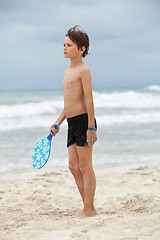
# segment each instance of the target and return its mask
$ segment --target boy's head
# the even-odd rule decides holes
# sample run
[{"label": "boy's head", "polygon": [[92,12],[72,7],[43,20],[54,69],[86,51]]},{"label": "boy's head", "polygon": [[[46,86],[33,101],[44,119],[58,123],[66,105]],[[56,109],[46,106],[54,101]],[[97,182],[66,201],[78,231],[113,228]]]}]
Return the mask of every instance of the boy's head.
[{"label": "boy's head", "polygon": [[79,50],[83,50],[84,46],[85,47],[85,51],[84,51],[82,56],[84,57],[88,55],[89,45],[89,38],[86,32],[78,25],[75,26],[69,29],[66,35],[67,36],[77,45]]}]

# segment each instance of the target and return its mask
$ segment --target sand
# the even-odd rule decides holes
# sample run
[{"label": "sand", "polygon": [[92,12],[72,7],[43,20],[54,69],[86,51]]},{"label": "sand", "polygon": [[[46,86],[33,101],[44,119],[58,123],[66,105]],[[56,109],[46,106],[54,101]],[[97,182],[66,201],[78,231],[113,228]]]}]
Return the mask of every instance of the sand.
[{"label": "sand", "polygon": [[45,240],[47,239],[64,240],[76,239],[85,240],[160,240],[160,164],[149,165],[119,166],[110,167],[108,166],[95,167],[97,182],[97,187],[95,199],[95,203],[98,213],[95,217],[84,219],[78,219],[74,217],[75,212],[81,210],[82,205],[80,197],[72,177],[67,169],[54,169],[54,171],[47,170],[39,171],[35,170],[32,174],[26,173],[20,173],[13,174],[9,173],[1,174],[0,195],[0,240]]}]

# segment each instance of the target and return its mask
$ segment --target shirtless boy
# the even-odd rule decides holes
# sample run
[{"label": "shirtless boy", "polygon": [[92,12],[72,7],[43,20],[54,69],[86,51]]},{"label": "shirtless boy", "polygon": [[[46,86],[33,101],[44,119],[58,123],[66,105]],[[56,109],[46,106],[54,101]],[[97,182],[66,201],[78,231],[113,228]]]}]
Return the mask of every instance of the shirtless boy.
[{"label": "shirtless boy", "polygon": [[[64,57],[70,59],[70,66],[66,70],[64,74],[64,108],[62,112],[56,121],[59,127],[61,125],[65,118],[67,118],[68,126],[68,138],[67,143],[69,159],[69,168],[74,178],[79,191],[82,198],[84,207],[81,212],[77,214],[80,217],[90,217],[96,215],[96,210],[94,206],[94,198],[96,185],[96,181],[94,172],[92,164],[92,148],[97,139],[96,132],[97,127],[95,118],[94,113],[94,106],[92,94],[92,84],[91,75],[90,71],[88,67],[81,59],[88,54],[89,44],[89,39],[87,34],[81,27],[76,25],[74,28],[69,29],[64,40]],[[54,135],[58,132],[59,128],[57,130],[53,127],[54,123],[50,128],[50,133]]]}]

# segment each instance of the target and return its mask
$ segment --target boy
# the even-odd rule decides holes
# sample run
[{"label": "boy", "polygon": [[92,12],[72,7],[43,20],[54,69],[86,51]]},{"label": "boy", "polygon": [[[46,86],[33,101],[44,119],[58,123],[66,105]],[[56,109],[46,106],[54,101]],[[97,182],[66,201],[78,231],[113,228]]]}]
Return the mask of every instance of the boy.
[{"label": "boy", "polygon": [[[90,217],[96,215],[96,210],[94,206],[94,198],[96,185],[96,181],[94,172],[92,164],[92,145],[97,141],[96,132],[96,121],[94,117],[94,106],[92,94],[92,84],[90,71],[86,64],[83,63],[82,58],[88,54],[89,44],[89,39],[87,34],[80,26],[76,25],[76,26],[68,30],[64,42],[64,57],[70,59],[70,66],[66,70],[64,74],[64,108],[62,112],[56,121],[59,127],[66,117],[67,118],[68,126],[68,138],[67,143],[69,159],[69,168],[74,178],[79,191],[82,198],[84,207],[82,211],[77,215],[80,217]],[[58,131],[52,125],[50,128],[50,133],[54,136]]]}]

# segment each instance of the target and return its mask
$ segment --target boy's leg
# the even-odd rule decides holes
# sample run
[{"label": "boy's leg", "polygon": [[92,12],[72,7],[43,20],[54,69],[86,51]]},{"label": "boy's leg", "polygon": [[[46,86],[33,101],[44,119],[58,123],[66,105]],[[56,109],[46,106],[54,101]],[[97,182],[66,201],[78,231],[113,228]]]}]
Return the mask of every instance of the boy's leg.
[{"label": "boy's leg", "polygon": [[94,198],[96,186],[96,180],[92,164],[92,147],[77,147],[78,156],[79,162],[80,171],[81,171],[83,177],[84,191],[84,208],[80,215],[82,217],[92,216],[96,215],[96,211],[94,205]]},{"label": "boy's leg", "polygon": [[73,175],[77,186],[83,201],[84,203],[84,186],[83,177],[79,167],[79,160],[78,155],[77,148],[75,144],[72,145],[68,147],[69,163],[69,168],[72,174]]}]

